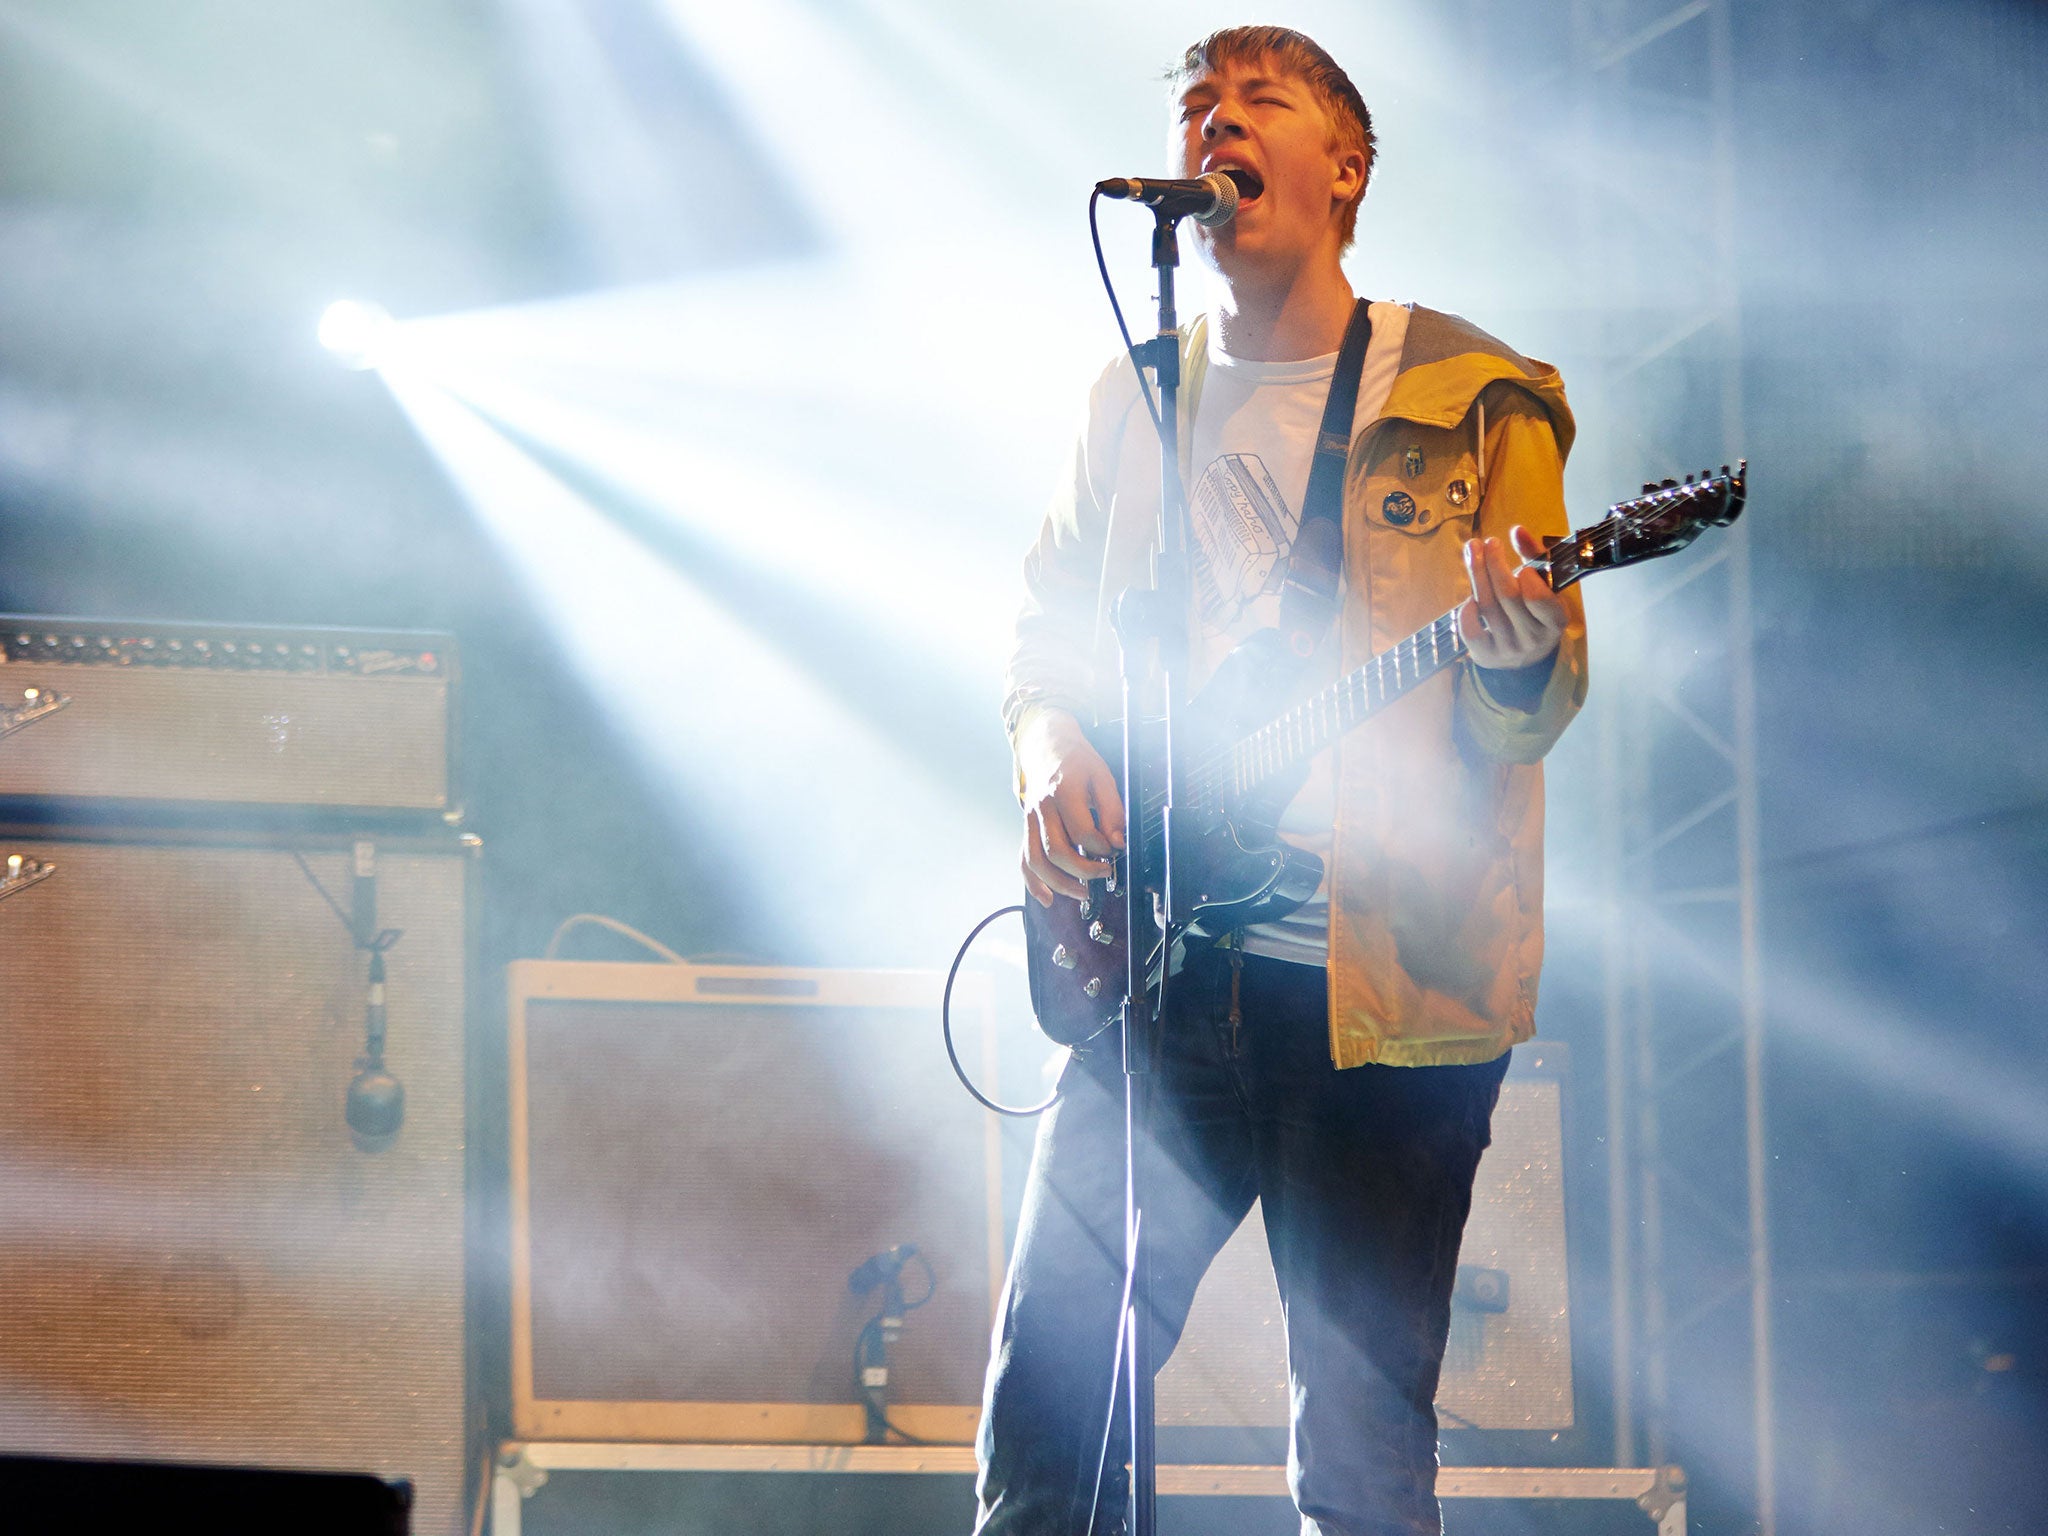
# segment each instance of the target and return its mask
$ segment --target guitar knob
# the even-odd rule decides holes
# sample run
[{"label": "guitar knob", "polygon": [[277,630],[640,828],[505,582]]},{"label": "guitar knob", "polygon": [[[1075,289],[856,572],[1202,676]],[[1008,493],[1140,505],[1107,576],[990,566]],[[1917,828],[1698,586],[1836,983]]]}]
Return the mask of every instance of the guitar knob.
[{"label": "guitar knob", "polygon": [[1102,920],[1098,919],[1091,923],[1088,932],[1088,937],[1098,943],[1106,946],[1115,944],[1115,938]]},{"label": "guitar knob", "polygon": [[1100,995],[1102,988],[1101,978],[1091,978],[1085,985],[1083,989],[1085,995],[1092,999]]},{"label": "guitar knob", "polygon": [[1064,944],[1056,944],[1051,955],[1052,963],[1057,967],[1069,969],[1075,968],[1077,961],[1076,956],[1070,952]]}]

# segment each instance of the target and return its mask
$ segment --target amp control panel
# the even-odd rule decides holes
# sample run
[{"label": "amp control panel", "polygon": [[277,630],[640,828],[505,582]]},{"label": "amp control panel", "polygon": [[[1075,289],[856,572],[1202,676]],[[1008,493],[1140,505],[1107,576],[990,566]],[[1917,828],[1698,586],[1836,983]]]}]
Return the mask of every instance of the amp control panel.
[{"label": "amp control panel", "polygon": [[72,627],[0,618],[0,652],[6,663],[42,663],[66,666],[131,667],[225,671],[323,673],[363,676],[445,677],[452,660],[450,637],[436,633],[259,629],[173,624]]}]

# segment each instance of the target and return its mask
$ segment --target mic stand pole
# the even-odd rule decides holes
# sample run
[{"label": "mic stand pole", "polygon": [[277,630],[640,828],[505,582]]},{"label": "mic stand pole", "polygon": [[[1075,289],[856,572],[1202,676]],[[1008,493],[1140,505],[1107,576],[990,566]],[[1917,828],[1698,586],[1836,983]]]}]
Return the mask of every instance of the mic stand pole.
[{"label": "mic stand pole", "polygon": [[[1162,1004],[1177,915],[1171,860],[1177,766],[1174,745],[1175,712],[1186,666],[1189,596],[1184,495],[1179,459],[1180,341],[1175,306],[1178,215],[1156,210],[1151,260],[1158,280],[1158,333],[1134,351],[1134,364],[1154,370],[1160,415],[1161,483],[1159,539],[1151,589],[1126,589],[1115,607],[1122,668],[1126,836],[1126,991],[1122,1015],[1126,1103],[1126,1308],[1119,1336],[1121,1374],[1128,1389],[1131,1536],[1154,1536],[1156,1521],[1156,1465],[1149,1223],[1144,1219],[1153,1091],[1165,1018],[1148,987],[1150,941],[1157,925],[1146,874],[1158,870]],[[1162,723],[1163,816],[1156,834],[1144,809],[1152,790],[1143,776],[1142,724],[1156,698]]]}]

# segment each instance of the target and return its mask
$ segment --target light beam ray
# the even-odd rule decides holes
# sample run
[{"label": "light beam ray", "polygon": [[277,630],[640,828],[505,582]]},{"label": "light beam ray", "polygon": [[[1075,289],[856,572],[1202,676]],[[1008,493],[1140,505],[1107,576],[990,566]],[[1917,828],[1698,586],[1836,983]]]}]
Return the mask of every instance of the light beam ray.
[{"label": "light beam ray", "polygon": [[[1013,826],[910,758],[799,669],[783,660],[680,575],[519,450],[459,401],[398,368],[384,374],[401,406],[513,566],[579,672],[605,691],[611,723],[652,781],[676,786],[664,799],[676,838],[712,846],[714,864],[733,873],[722,898],[768,909],[801,950],[842,955],[864,934],[872,952],[897,955],[935,946],[986,893],[986,868],[1009,863]],[[564,786],[564,793],[603,794],[605,786]]]}]

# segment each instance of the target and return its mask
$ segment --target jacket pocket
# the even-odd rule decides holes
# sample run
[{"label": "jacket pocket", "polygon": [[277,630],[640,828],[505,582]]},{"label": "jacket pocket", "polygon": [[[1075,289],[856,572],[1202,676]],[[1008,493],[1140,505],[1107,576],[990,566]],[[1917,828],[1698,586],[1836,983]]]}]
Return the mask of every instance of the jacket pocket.
[{"label": "jacket pocket", "polygon": [[1371,590],[1375,646],[1382,646],[1433,619],[1468,592],[1462,549],[1476,527],[1480,498],[1478,467],[1469,434],[1394,421],[1384,424],[1353,463],[1354,528],[1360,535],[1350,574]]},{"label": "jacket pocket", "polygon": [[1480,496],[1478,465],[1468,433],[1393,421],[1378,431],[1363,455],[1365,513],[1369,528],[1410,538],[1430,538],[1448,533],[1454,540],[1469,536],[1476,519]]}]

